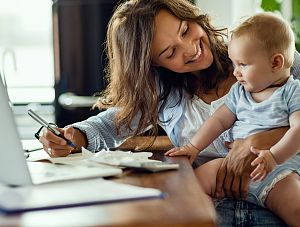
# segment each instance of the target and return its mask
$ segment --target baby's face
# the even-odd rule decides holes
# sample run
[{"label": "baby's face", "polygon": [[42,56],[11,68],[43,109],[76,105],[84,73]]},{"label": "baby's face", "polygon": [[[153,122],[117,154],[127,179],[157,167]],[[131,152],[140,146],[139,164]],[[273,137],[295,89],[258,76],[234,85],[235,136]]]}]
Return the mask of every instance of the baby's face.
[{"label": "baby's face", "polygon": [[232,61],[234,68],[233,74],[237,79],[244,87],[247,91],[252,92],[258,92],[263,90],[271,85],[275,82],[275,78],[272,72],[272,65],[271,58],[267,52],[267,51],[262,50],[261,46],[254,40],[250,40],[249,36],[243,35],[238,37],[233,36],[229,44],[228,49],[229,56]]}]

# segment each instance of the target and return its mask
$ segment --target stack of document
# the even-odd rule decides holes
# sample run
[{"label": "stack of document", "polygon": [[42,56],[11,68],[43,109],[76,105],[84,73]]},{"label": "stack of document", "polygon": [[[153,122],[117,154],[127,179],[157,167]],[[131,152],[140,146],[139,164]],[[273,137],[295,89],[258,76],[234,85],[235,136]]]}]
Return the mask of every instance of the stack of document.
[{"label": "stack of document", "polygon": [[64,157],[50,158],[47,154],[43,154],[37,157],[31,154],[28,160],[31,161],[37,161],[42,159],[46,159],[53,163],[58,164],[66,164],[79,166],[83,166],[96,167],[94,166],[103,167],[108,165],[111,166],[121,168],[121,169],[126,167],[145,171],[156,172],[168,170],[174,170],[179,168],[178,164],[171,163],[167,163],[157,160],[149,159],[154,154],[151,152],[142,152],[120,151],[118,150],[114,151],[106,150],[102,150],[96,153],[91,152],[83,147],[82,149],[82,153],[69,155],[70,156]]}]

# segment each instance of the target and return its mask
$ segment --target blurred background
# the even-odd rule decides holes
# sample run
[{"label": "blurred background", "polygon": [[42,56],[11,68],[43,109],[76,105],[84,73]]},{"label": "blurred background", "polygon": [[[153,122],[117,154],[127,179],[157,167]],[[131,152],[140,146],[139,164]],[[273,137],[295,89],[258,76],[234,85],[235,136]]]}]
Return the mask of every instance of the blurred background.
[{"label": "blurred background", "polygon": [[[50,122],[55,122],[61,127],[76,121],[84,120],[89,116],[97,114],[97,110],[92,111],[91,106],[95,101],[94,93],[103,90],[106,85],[103,72],[106,60],[103,45],[105,38],[107,23],[118,1],[110,0],[11,0],[0,0],[0,70],[3,81],[5,80],[20,134],[22,139],[30,139],[39,127],[27,114],[27,109],[31,108],[35,110]],[[225,0],[221,1],[213,0],[197,0],[193,2],[210,15],[215,26],[232,28],[241,18],[263,10],[274,11],[280,13],[292,23],[297,39],[297,47],[299,51],[300,23],[300,0],[286,0],[282,1],[276,0]]]}]

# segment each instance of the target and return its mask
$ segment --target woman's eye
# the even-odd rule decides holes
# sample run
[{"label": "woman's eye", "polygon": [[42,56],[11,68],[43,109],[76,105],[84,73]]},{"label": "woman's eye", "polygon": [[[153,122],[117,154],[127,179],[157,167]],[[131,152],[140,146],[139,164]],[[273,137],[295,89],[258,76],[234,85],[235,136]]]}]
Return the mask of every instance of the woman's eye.
[{"label": "woman's eye", "polygon": [[168,59],[172,58],[175,54],[175,49],[173,49],[171,54],[167,57]]},{"label": "woman's eye", "polygon": [[185,30],[183,31],[182,36],[183,37],[187,34],[189,30],[189,26],[186,26]]}]

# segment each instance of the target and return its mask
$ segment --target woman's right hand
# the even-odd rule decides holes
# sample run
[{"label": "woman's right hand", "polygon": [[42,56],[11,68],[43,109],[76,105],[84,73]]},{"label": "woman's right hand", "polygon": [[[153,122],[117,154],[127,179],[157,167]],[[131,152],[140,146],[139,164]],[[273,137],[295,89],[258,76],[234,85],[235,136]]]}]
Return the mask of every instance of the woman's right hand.
[{"label": "woman's right hand", "polygon": [[76,144],[76,148],[73,148],[68,145],[67,144],[65,140],[57,136],[53,133],[50,131],[46,129],[44,129],[42,134],[39,139],[39,140],[43,145],[43,149],[52,157],[63,157],[68,155],[73,152],[77,151],[81,149],[81,147],[86,147],[87,145],[87,141],[86,136],[84,133],[77,129],[70,127],[72,128],[61,129],[63,128],[57,128],[62,134],[63,136],[71,141],[75,144]]},{"label": "woman's right hand", "polygon": [[230,151],[224,159],[219,169],[217,175],[215,197],[220,198],[226,197],[239,199],[242,198],[246,198],[248,194],[248,189],[250,181],[250,174],[255,168],[250,164],[257,156],[250,152],[250,148],[252,144],[252,141],[248,139],[238,139],[233,142],[227,145]]}]

